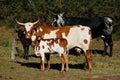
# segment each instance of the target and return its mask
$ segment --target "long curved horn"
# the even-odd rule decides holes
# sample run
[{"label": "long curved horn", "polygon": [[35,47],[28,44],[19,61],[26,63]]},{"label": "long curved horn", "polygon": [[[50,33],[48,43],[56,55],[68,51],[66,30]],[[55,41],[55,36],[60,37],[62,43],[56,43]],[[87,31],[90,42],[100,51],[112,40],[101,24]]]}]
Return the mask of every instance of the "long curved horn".
[{"label": "long curved horn", "polygon": [[32,23],[35,24],[36,24],[40,21],[38,20],[34,22]]},{"label": "long curved horn", "polygon": [[62,16],[64,15],[64,12],[63,12],[58,15]]},{"label": "long curved horn", "polygon": [[21,25],[25,25],[25,24],[20,22],[16,20],[17,24]]},{"label": "long curved horn", "polygon": [[55,13],[49,10],[48,10],[51,14],[52,15],[59,15]]}]

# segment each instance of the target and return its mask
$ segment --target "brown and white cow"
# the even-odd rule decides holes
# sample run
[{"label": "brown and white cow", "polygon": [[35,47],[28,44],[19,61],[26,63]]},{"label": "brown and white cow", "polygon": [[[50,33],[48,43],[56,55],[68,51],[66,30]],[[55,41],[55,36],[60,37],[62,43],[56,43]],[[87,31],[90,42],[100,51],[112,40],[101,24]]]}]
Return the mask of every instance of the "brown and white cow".
[{"label": "brown and white cow", "polygon": [[60,28],[47,25],[38,25],[30,26],[26,26],[25,22],[24,24],[26,31],[26,38],[31,38],[32,33],[33,35],[34,29],[37,33],[36,32],[36,37],[40,37],[42,39],[57,38],[65,38],[68,42],[68,47],[67,45],[68,49],[74,48],[72,47],[77,47],[83,50],[84,52],[87,63],[87,71],[90,71],[91,70],[92,62],[91,58],[91,54],[89,50],[90,43],[92,34],[91,31],[92,30],[88,27],[82,26],[83,25],[72,26],[74,27],[68,26]]},{"label": "brown and white cow", "polygon": [[[67,48],[67,44],[68,44],[66,39],[60,38],[56,38],[46,39],[34,40],[36,39],[33,35],[31,39],[33,39],[31,40],[36,42],[36,43],[34,47],[36,48],[34,49],[35,51],[36,56],[40,56],[41,64],[41,70],[44,71],[45,69],[44,65],[45,53],[49,54],[52,53],[56,52],[60,54],[59,55],[61,58],[62,65],[61,70],[62,73],[64,70],[64,65],[66,62],[66,71],[70,70],[69,69],[68,64],[68,59],[66,53]],[[49,70],[50,66],[48,63],[47,67],[47,70]],[[49,63],[51,62],[47,62]]]}]

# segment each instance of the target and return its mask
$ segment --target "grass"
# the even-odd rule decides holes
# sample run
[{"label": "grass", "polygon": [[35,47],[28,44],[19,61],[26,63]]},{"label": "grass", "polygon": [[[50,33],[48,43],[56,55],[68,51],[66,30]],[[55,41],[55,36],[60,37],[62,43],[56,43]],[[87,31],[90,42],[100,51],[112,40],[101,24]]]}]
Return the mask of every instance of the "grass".
[{"label": "grass", "polygon": [[[102,57],[100,53],[97,52],[98,50],[101,51],[103,50],[103,43],[101,39],[99,41],[95,40],[92,40],[91,44],[91,48],[92,50],[96,50],[92,56],[93,66],[92,65],[92,70],[90,73],[86,73],[85,71],[85,67],[83,63],[85,62],[85,59],[83,55],[77,56],[72,55],[68,55],[69,62],[69,66],[70,68],[69,72],[65,72],[61,73],[60,70],[61,66],[61,62],[59,57],[58,54],[51,56],[51,67],[50,71],[46,71],[44,72],[40,71],[40,67],[39,58],[37,58],[34,54],[32,47],[30,47],[30,51],[29,54],[30,58],[29,61],[27,61],[22,58],[18,56],[15,59],[15,61],[12,61],[10,57],[11,53],[13,36],[12,37],[13,31],[12,29],[8,29],[5,27],[0,27],[0,80],[74,80],[87,80],[94,79],[99,76],[107,76],[111,75],[118,76],[120,78],[120,41],[114,41],[113,57],[108,57],[107,55],[104,57]],[[19,43],[18,41],[17,46],[19,50],[19,54],[23,54],[23,50],[22,49],[20,41]],[[105,80],[109,79],[108,77],[106,79],[102,78],[99,80]]]}]

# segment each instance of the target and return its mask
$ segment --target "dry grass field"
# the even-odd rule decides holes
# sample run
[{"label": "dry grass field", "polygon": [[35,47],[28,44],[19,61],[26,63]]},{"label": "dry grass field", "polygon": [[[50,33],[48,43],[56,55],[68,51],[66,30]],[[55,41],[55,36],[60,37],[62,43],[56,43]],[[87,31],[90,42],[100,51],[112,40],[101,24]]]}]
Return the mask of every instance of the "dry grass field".
[{"label": "dry grass field", "polygon": [[0,27],[0,80],[120,80],[120,40],[118,41],[114,41],[113,53],[113,57],[108,57],[108,55],[107,55],[104,57],[102,57],[103,43],[103,42],[100,38],[98,42],[95,38],[95,40],[92,40],[90,49],[94,51],[94,54],[92,54],[92,59],[93,63],[92,70],[90,73],[86,73],[85,70],[85,66],[84,61],[85,63],[85,58],[83,54],[79,55],[81,56],[68,55],[69,62],[69,66],[70,68],[69,72],[65,72],[61,73],[60,70],[61,66],[61,62],[58,54],[53,54],[55,55],[51,56],[51,67],[50,71],[46,71],[44,72],[40,71],[40,65],[39,58],[37,58],[34,54],[33,49],[34,48],[30,47],[29,56],[29,61],[27,61],[22,58],[23,50],[20,42],[17,42],[18,53],[14,61],[10,59],[12,46],[13,38],[13,34],[14,34],[12,29],[8,29],[5,27]]}]

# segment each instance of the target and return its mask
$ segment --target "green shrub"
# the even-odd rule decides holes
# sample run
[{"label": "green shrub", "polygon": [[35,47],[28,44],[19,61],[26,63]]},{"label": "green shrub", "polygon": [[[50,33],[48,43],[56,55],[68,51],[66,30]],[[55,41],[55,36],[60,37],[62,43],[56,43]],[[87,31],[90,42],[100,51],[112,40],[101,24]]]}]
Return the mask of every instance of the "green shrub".
[{"label": "green shrub", "polygon": [[119,33],[118,35],[120,27],[117,27],[120,25],[119,20],[120,22],[120,12],[119,8],[120,4],[120,0],[66,0],[35,0],[37,1],[31,0],[4,0],[0,1],[1,8],[0,11],[0,19],[4,21],[6,25],[9,25],[9,27],[13,27],[16,23],[15,21],[16,19],[22,22],[28,22],[36,21],[38,18],[43,25],[43,23],[47,24],[51,24],[52,20],[52,16],[53,16],[51,12],[57,13],[61,12],[65,12],[65,16],[72,17],[86,17],[103,16],[109,16],[113,18],[114,29],[114,33],[117,33],[118,36],[120,36]]}]

